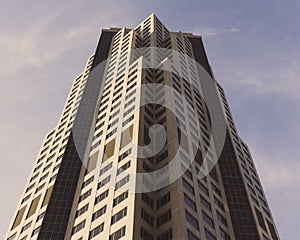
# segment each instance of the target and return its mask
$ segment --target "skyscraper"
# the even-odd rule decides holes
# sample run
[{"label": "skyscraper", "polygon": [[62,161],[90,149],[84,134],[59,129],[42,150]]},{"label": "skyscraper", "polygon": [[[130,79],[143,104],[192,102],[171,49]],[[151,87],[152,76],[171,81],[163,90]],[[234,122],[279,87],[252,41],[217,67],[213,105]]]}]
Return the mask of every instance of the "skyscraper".
[{"label": "skyscraper", "polygon": [[115,28],[102,30],[96,51],[88,60],[84,70],[74,81],[58,124],[46,135],[17,209],[7,232],[6,240],[21,239],[59,239],[85,240],[90,239],[138,239],[151,240],[186,239],[277,240],[279,237],[248,147],[237,133],[223,89],[215,80],[205,52],[201,37],[190,33],[170,32],[153,13],[135,29]]}]

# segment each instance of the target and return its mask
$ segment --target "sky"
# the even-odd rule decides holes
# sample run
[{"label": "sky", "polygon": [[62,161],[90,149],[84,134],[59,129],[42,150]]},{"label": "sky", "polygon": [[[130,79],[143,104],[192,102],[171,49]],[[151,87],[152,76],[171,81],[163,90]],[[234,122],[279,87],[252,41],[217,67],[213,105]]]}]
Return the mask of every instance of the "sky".
[{"label": "sky", "polygon": [[117,27],[133,28],[153,12],[172,31],[182,31],[202,35],[209,60],[217,80],[224,88],[239,134],[250,148],[281,238],[285,240],[299,239],[300,233],[299,223],[300,207],[296,203],[300,198],[300,164],[299,160],[300,132],[299,119],[300,83],[298,79],[300,75],[300,2],[296,0],[212,0],[208,1],[198,0],[174,1],[166,0],[138,0],[108,1],[82,0],[64,1],[2,0],[0,12],[0,69],[1,75],[0,85],[1,107],[0,128],[1,133],[0,144],[1,157],[0,180],[1,197],[0,202],[0,238],[3,237],[17,205],[45,134],[54,127],[57,123],[73,80],[82,71],[87,59],[94,51],[102,28]]}]

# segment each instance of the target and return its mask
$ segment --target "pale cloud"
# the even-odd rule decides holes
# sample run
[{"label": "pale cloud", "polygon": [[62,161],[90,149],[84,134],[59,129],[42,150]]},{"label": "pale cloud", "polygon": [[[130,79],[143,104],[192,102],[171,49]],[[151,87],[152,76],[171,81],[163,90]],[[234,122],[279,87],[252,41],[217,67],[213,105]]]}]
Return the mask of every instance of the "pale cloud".
[{"label": "pale cloud", "polygon": [[263,179],[263,185],[266,187],[267,191],[271,191],[291,188],[300,186],[300,164],[298,161],[291,159],[293,158],[286,153],[284,153],[273,155],[271,155],[265,152],[260,152],[256,149],[254,149],[253,154],[255,162],[258,167],[258,171],[260,172],[259,176]]},{"label": "pale cloud", "polygon": [[300,89],[300,84],[299,80],[300,74],[300,70],[294,69],[281,69],[281,70],[273,72],[272,75],[260,74],[259,72],[253,73],[237,71],[236,73],[238,81],[240,85],[239,87],[248,89],[248,90],[257,95],[264,95],[270,93],[278,93],[286,95],[290,97],[300,97],[299,93]]},{"label": "pale cloud", "polygon": [[204,36],[215,36],[226,33],[239,33],[240,31],[240,29],[236,28],[220,28],[207,27],[203,28],[197,28],[192,31],[193,33]]},{"label": "pale cloud", "polygon": [[236,63],[235,67],[233,62],[230,62],[225,59],[218,60],[219,65],[217,76],[220,76],[220,82],[225,85],[225,89],[229,89],[237,91],[243,91],[244,95],[239,97],[242,99],[247,99],[254,96],[261,96],[274,93],[290,98],[296,99],[300,97],[299,93],[300,91],[300,69],[298,65],[299,62],[298,57],[291,57],[287,64],[270,66],[269,69],[262,69],[261,66],[266,65],[263,60],[257,59],[257,65],[248,67],[246,63]]},{"label": "pale cloud", "polygon": [[[61,24],[59,20],[65,16],[72,8],[74,1],[71,3],[67,3],[62,5],[58,8],[50,15],[45,15],[45,17],[34,24],[29,25],[29,29],[21,29],[18,35],[4,32],[0,33],[0,50],[2,59],[6,59],[0,63],[0,70],[4,76],[11,74],[19,70],[23,67],[41,67],[47,65],[49,62],[57,60],[66,52],[71,49],[74,49],[78,45],[82,46],[83,44],[91,41],[90,36],[97,36],[97,27],[104,27],[108,23],[112,23],[115,21],[114,16],[110,12],[102,13],[101,15],[93,13],[87,14],[87,16],[77,23],[73,23],[69,26],[56,27]],[[128,17],[123,17],[123,21],[130,26],[130,21]],[[113,13],[118,15],[118,9]],[[120,27],[120,22],[115,24]],[[80,0],[74,2],[81,2]]]},{"label": "pale cloud", "polygon": [[0,51],[2,54],[2,58],[6,60],[0,65],[0,71],[5,74],[9,74],[17,70],[21,67],[30,66],[40,67],[56,59],[68,50],[74,48],[74,46],[88,34],[94,31],[94,29],[88,25],[81,25],[62,33],[56,34],[54,42],[52,37],[50,42],[48,36],[52,34],[48,29],[49,21],[44,21],[43,23],[39,23],[17,38],[14,36],[0,36]]}]

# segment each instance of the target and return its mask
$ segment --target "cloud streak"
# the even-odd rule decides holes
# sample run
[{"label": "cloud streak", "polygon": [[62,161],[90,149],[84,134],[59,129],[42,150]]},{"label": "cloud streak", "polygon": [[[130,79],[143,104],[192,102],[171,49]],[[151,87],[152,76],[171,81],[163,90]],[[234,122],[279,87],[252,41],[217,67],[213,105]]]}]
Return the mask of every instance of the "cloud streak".
[{"label": "cloud streak", "polygon": [[240,29],[236,28],[220,28],[206,27],[204,28],[197,28],[192,31],[194,33],[200,35],[209,37],[216,36],[221,35],[219,34],[234,33],[239,33],[241,32]]},{"label": "cloud streak", "polygon": [[52,37],[50,42],[48,36],[52,34],[48,29],[49,29],[50,22],[45,21],[34,26],[17,39],[13,36],[2,35],[0,38],[0,51],[2,52],[2,56],[5,60],[0,67],[0,71],[5,74],[9,74],[14,72],[23,67],[30,66],[41,67],[56,59],[68,50],[74,48],[78,41],[76,41],[93,32],[94,29],[88,25],[84,25],[71,29],[64,33],[56,34],[54,42]]}]

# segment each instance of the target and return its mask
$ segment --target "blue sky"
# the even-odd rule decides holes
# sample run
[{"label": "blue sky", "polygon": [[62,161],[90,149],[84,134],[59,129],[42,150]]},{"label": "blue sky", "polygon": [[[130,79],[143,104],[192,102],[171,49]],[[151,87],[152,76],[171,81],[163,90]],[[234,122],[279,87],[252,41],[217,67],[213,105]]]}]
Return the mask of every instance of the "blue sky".
[{"label": "blue sky", "polygon": [[299,239],[300,232],[299,223],[300,207],[295,203],[300,197],[300,165],[298,153],[300,129],[299,125],[300,113],[299,103],[300,97],[300,30],[300,2],[295,0],[251,0],[204,1],[200,0],[172,1],[143,0],[135,1],[107,1],[81,0],[64,2],[55,0],[49,1],[2,1],[0,13],[0,50],[1,56],[0,69],[2,77],[0,83],[1,103],[1,129],[0,149],[2,156],[2,164],[0,178],[0,189],[5,192],[0,198],[0,237],[3,236],[20,196],[45,133],[56,124],[73,79],[82,69],[88,56],[92,54],[96,46],[101,27],[135,27],[153,11],[170,30],[202,34],[209,59],[217,79],[224,88],[240,135],[249,145],[266,192],[281,238],[288,240]]}]

